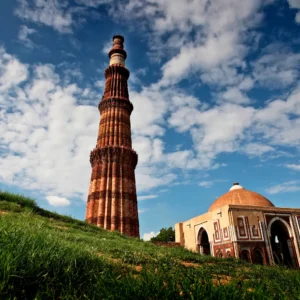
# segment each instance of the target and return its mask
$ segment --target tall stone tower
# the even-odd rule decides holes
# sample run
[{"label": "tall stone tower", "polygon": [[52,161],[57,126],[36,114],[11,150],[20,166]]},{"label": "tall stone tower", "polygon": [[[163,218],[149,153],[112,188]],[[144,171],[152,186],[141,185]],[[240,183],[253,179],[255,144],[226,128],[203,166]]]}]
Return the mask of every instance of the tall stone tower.
[{"label": "tall stone tower", "polygon": [[138,159],[136,152],[132,149],[130,116],[134,106],[129,100],[127,82],[129,76],[129,72],[125,66],[125,61],[127,54],[123,46],[124,38],[118,34],[113,37],[113,44],[112,48],[109,52],[110,63],[104,74],[106,79],[104,94],[98,106],[101,115],[96,148],[90,153],[90,161],[92,168],[92,172],[86,211],[86,221],[108,230],[117,230],[126,235],[135,237],[139,237],[139,227],[137,203],[135,176],[134,172]]}]

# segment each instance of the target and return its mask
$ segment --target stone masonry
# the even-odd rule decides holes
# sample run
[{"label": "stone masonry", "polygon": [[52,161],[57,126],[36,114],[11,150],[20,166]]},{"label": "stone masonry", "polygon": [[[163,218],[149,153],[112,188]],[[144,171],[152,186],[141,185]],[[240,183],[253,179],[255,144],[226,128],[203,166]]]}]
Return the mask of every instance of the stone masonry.
[{"label": "stone masonry", "polygon": [[137,153],[132,149],[130,116],[133,110],[133,106],[129,99],[127,83],[129,76],[129,72],[125,65],[127,54],[123,47],[124,38],[118,34],[113,37],[113,46],[109,53],[110,63],[109,67],[105,70],[106,83],[103,97],[98,106],[101,115],[96,148],[90,153],[90,161],[92,168],[92,172],[87,203],[86,214],[86,221],[108,230],[117,230],[126,235],[135,237],[139,237],[139,227],[135,175],[134,171],[137,164],[138,158]]}]

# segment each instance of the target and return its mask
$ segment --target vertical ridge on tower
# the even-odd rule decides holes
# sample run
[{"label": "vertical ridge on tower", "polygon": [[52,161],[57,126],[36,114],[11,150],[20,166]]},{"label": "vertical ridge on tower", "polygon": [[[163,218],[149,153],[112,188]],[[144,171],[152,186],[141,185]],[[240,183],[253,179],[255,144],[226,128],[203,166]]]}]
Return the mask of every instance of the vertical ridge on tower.
[{"label": "vertical ridge on tower", "polygon": [[133,110],[133,106],[129,99],[127,83],[130,74],[125,65],[127,54],[123,47],[124,39],[120,34],[113,37],[113,46],[109,53],[110,62],[108,67],[104,73],[106,81],[103,97],[98,106],[101,116],[98,133],[97,144],[95,148],[90,155],[90,161],[92,168],[92,172],[87,203],[86,214],[86,221],[108,230],[117,230],[129,236],[139,237],[139,227],[135,175],[134,171],[137,164],[138,158],[136,153],[132,148],[130,116]]}]

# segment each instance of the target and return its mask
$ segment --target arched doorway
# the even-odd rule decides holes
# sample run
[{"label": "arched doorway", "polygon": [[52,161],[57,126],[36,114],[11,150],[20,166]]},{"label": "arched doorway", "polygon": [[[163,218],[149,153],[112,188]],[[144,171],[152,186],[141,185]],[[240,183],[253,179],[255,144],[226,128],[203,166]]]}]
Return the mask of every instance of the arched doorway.
[{"label": "arched doorway", "polygon": [[240,254],[240,259],[246,261],[246,262],[250,262],[250,254],[248,250],[242,250]]},{"label": "arched doorway", "polygon": [[210,245],[207,232],[206,231],[204,228],[201,228],[198,235],[198,239],[200,248],[200,254],[209,255],[211,255],[210,249]]},{"label": "arched doorway", "polygon": [[292,243],[287,226],[280,220],[275,220],[271,225],[270,231],[271,235],[271,244],[273,256],[275,264],[288,266],[289,267],[295,267],[295,262],[293,252]]},{"label": "arched doorway", "polygon": [[264,263],[264,259],[261,249],[256,248],[253,252],[253,262],[254,264],[258,264],[263,265]]}]

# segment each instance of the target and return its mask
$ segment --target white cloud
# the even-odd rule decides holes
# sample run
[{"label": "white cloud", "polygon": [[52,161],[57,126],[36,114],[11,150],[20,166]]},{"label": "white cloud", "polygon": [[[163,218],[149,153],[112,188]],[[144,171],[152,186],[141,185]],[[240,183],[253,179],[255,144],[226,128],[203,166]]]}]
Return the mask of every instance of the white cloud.
[{"label": "white cloud", "polygon": [[[218,36],[209,36],[203,45],[196,45],[192,44],[183,46],[181,49],[179,54],[167,62],[162,68],[163,74],[160,84],[167,87],[170,84],[175,84],[190,75],[190,72],[194,72],[200,70],[208,70],[234,58],[237,55],[242,57],[246,49],[239,43],[238,36],[235,32],[228,32]],[[218,50],[222,48],[222,52]]]},{"label": "white cloud", "polygon": [[288,0],[288,2],[291,8],[295,8],[300,9],[300,0]]},{"label": "white cloud", "polygon": [[4,48],[0,48],[0,91],[8,90],[15,85],[17,85],[26,80],[28,75],[28,69],[27,65],[23,64],[15,57],[5,52]]},{"label": "white cloud", "polygon": [[254,80],[250,77],[245,77],[239,84],[239,89],[244,90],[246,91],[251,89],[252,88],[254,84]]},{"label": "white cloud", "polygon": [[165,130],[162,125],[164,122],[163,116],[168,110],[167,102],[164,99],[163,95],[158,91],[146,88],[140,92],[130,91],[130,99],[134,106],[134,114],[132,117],[132,121],[133,133],[136,135],[156,136],[160,136],[164,134]]},{"label": "white cloud", "polygon": [[34,44],[30,38],[30,34],[31,35],[37,32],[36,31],[36,30],[32,28],[30,28],[25,25],[21,25],[19,32],[18,38],[25,46],[29,48],[33,48],[34,46]]},{"label": "white cloud", "polygon": [[61,33],[72,33],[72,14],[67,9],[66,1],[50,0],[52,1],[42,0],[33,0],[32,5],[28,4],[27,0],[18,0],[19,6],[15,9],[15,14],[22,19],[29,21],[34,22],[53,27],[56,30]]},{"label": "white cloud", "polygon": [[220,95],[221,100],[239,104],[248,104],[250,101],[250,99],[243,93],[238,88],[234,88],[232,87],[228,89],[225,92]]},{"label": "white cloud", "polygon": [[152,195],[148,195],[138,196],[138,200],[140,201],[145,200],[154,199],[158,197],[158,195],[154,194],[150,194]]},{"label": "white cloud", "polygon": [[[159,1],[161,0],[142,1],[130,0],[125,2],[119,2],[111,11],[112,16],[116,15],[132,24],[134,19],[139,25],[139,29],[150,31],[151,36],[149,43],[151,57],[166,55],[167,61],[162,68],[163,75],[159,85],[166,86],[177,83],[184,79],[199,73],[203,81],[216,83],[225,82],[234,82],[238,75],[237,68],[246,68],[243,59],[247,52],[249,42],[258,35],[250,30],[260,23],[262,19],[261,8],[273,1],[266,1],[256,0],[244,2],[237,0],[217,0],[213,1],[205,0],[184,0],[175,2],[171,0]],[[231,72],[235,76],[228,76]],[[168,33],[168,37],[166,41],[166,33]]]},{"label": "white cloud", "polygon": [[275,151],[275,148],[268,145],[257,143],[249,143],[243,148],[243,152],[251,156],[260,156],[266,153]]},{"label": "white cloud", "polygon": [[199,183],[199,186],[206,188],[208,188],[212,186],[213,185],[213,181],[203,181]]},{"label": "white cloud", "polygon": [[[294,9],[298,9],[299,11],[300,7],[300,1],[298,0],[287,0],[289,4],[290,8]],[[295,22],[299,24],[300,22],[300,12],[298,11],[295,17]]]},{"label": "white cloud", "polygon": [[157,173],[159,170],[158,166],[152,168],[148,166],[147,167],[141,168],[138,167],[136,171],[136,178],[137,190],[140,191],[147,191],[152,189],[153,188],[161,186],[165,186],[173,182],[177,177],[178,176],[174,173],[168,173],[169,169],[165,170],[167,174],[158,175]]},{"label": "white cloud", "polygon": [[296,89],[284,100],[278,99],[269,103],[268,105],[261,109],[256,111],[254,132],[257,133],[262,134],[263,137],[273,145],[294,146],[298,146],[300,143],[300,90]]},{"label": "white cloud", "polygon": [[108,54],[112,47],[112,42],[110,38],[105,44],[104,42],[104,45],[102,49],[102,53],[106,55],[108,55]]},{"label": "white cloud", "polygon": [[271,89],[278,89],[290,86],[299,78],[299,71],[297,66],[300,62],[300,54],[294,53],[291,51],[283,48],[282,46],[274,44],[274,45],[270,44],[266,49],[266,54],[262,55],[258,60],[253,63],[254,71],[254,78],[260,85],[265,86]]},{"label": "white cloud", "polygon": [[169,123],[180,131],[184,131],[189,130],[193,140],[194,148],[198,153],[198,157],[202,167],[210,167],[216,155],[222,152],[233,152],[237,150],[239,145],[239,141],[244,137],[244,131],[251,126],[254,113],[254,109],[250,107],[243,107],[232,104],[225,104],[213,107],[203,111],[199,111],[194,108],[188,109],[184,107],[179,109],[172,114],[169,120]]},{"label": "white cloud", "polygon": [[[67,0],[17,0],[18,5],[15,10],[15,15],[24,20],[40,24],[51,27],[60,33],[67,34],[72,33],[74,28],[85,22],[88,17],[92,19],[100,16],[99,12],[95,9],[101,5],[108,5],[108,8],[113,9],[114,5],[114,1],[106,0],[76,0],[76,5]],[[74,44],[75,40],[73,40]]]},{"label": "white cloud", "polygon": [[68,206],[72,203],[67,199],[62,197],[54,196],[47,196],[46,198],[49,204],[55,207],[61,207]]},{"label": "white cloud", "polygon": [[3,60],[0,68],[5,69],[0,80],[2,84],[2,95],[7,95],[9,89],[13,96],[12,100],[4,102],[4,108],[1,112],[0,125],[0,147],[7,149],[0,157],[0,180],[5,183],[17,185],[26,189],[38,190],[42,193],[56,193],[65,197],[78,196],[84,198],[87,193],[90,170],[88,159],[90,151],[95,145],[95,140],[99,119],[99,115],[95,107],[78,105],[75,95],[79,95],[83,100],[82,90],[74,84],[63,86],[59,77],[55,72],[54,67],[50,65],[39,65],[32,68],[32,75],[22,89],[18,84],[26,79],[28,67],[19,62],[16,58],[2,51]]},{"label": "white cloud", "polygon": [[112,0],[75,0],[76,2],[76,3],[87,6],[91,7],[95,7],[95,8],[99,6],[110,2]]},{"label": "white cloud", "polygon": [[280,184],[272,186],[266,189],[266,192],[270,194],[276,194],[280,193],[293,192],[300,191],[300,181],[295,180],[293,181],[283,182]]},{"label": "white cloud", "polygon": [[144,232],[143,239],[144,241],[148,241],[153,237],[154,237],[159,233],[156,233],[152,231],[153,232],[145,233]]},{"label": "white cloud", "polygon": [[287,164],[284,166],[288,168],[296,171],[300,171],[300,164]]},{"label": "white cloud", "polygon": [[199,186],[206,188],[210,188],[211,187],[216,183],[223,182],[227,182],[228,180],[219,179],[215,179],[213,180],[207,181],[203,181],[199,182]]}]

